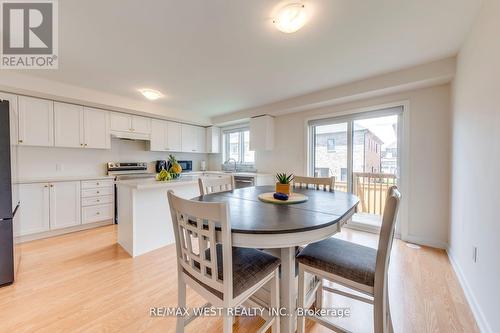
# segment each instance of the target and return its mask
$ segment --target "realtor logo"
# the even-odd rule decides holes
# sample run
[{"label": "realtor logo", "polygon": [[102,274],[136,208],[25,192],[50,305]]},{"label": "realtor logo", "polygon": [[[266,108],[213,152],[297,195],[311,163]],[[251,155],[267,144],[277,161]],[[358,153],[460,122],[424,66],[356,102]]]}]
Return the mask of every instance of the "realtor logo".
[{"label": "realtor logo", "polygon": [[58,33],[57,0],[33,0],[28,2],[15,0],[1,0],[2,37],[1,46],[2,46],[0,67],[4,69],[58,69]]}]

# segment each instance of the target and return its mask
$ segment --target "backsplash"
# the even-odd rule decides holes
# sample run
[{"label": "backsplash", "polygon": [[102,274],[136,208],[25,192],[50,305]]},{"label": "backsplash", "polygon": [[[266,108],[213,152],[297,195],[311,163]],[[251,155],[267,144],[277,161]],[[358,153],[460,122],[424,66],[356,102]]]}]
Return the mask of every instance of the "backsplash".
[{"label": "backsplash", "polygon": [[[35,147],[20,146],[18,150],[18,178],[56,177],[65,176],[106,175],[106,162],[149,162],[148,171],[153,172],[156,160],[167,159],[170,153],[164,152],[153,152],[149,151],[148,143],[144,141],[129,141],[116,139],[112,139],[111,144],[111,150],[83,149]],[[200,169],[202,160],[208,161],[208,154],[182,153],[171,153],[181,160],[193,160],[193,171],[199,171]]]}]

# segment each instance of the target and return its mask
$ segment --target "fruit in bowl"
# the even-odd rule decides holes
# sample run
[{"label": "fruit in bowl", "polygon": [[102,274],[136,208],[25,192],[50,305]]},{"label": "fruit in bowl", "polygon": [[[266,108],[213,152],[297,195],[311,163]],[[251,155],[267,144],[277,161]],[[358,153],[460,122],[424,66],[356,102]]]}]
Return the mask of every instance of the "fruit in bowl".
[{"label": "fruit in bowl", "polygon": [[162,169],[156,176],[156,180],[159,181],[167,181],[172,179],[173,178],[171,173],[164,169]]}]

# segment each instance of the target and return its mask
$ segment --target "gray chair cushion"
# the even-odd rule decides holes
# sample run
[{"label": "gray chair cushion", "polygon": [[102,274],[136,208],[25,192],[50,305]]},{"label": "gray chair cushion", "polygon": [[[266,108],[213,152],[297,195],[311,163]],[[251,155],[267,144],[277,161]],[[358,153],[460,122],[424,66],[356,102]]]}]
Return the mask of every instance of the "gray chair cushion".
[{"label": "gray chair cushion", "polygon": [[[280,259],[269,254],[255,249],[232,247],[233,273],[233,297],[237,296],[259,282],[265,277],[279,267],[280,263]],[[216,248],[218,269],[218,278],[223,280],[223,248],[221,244],[217,244]],[[222,293],[204,284],[184,270],[184,272],[199,283],[205,288],[222,299]],[[206,251],[206,258],[210,261],[210,252],[208,248]],[[196,261],[194,265],[198,268],[201,266]],[[208,269],[206,273],[211,274],[211,269]]]},{"label": "gray chair cushion", "polygon": [[319,242],[310,244],[296,256],[298,261],[303,264],[317,269],[337,275],[347,279],[353,281],[369,286],[374,286],[374,282],[376,262],[377,251],[371,248],[334,238],[329,238]]}]

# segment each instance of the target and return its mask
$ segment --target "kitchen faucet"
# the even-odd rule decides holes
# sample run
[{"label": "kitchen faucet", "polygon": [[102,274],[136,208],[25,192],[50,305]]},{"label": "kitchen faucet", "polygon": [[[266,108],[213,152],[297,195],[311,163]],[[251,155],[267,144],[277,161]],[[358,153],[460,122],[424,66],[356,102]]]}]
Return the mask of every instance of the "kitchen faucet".
[{"label": "kitchen faucet", "polygon": [[237,162],[234,158],[230,158],[223,163],[225,164],[229,164],[230,161],[233,161],[234,163],[234,172],[238,171],[237,170]]}]

